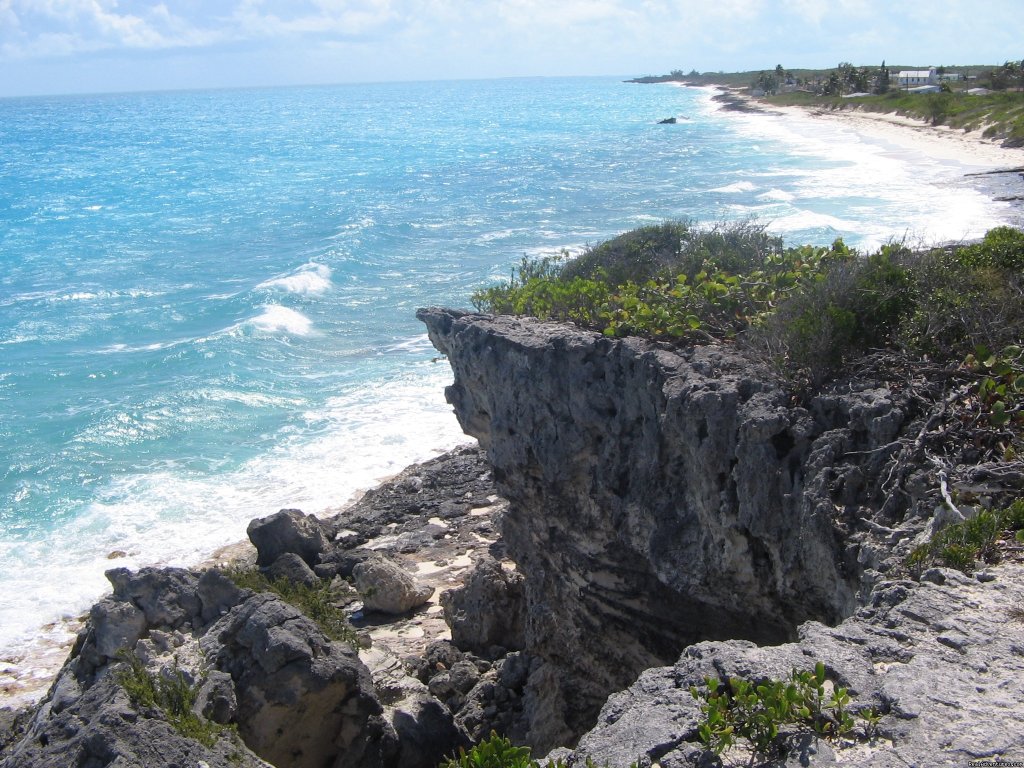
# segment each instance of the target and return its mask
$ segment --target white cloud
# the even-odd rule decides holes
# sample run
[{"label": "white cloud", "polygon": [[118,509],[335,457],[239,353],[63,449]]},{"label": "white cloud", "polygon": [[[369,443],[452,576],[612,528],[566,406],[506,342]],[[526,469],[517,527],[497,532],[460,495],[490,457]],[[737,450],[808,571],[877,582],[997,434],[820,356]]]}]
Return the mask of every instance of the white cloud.
[{"label": "white cloud", "polygon": [[1021,55],[1014,31],[1024,25],[1024,1],[992,0],[993,8],[979,16],[969,0],[934,0],[922,17],[884,0],[489,0],[0,0],[0,56],[27,66],[34,59],[52,59],[39,67],[75,69],[75,54],[102,51],[124,68],[123,51],[140,63],[146,51],[179,49],[173,60],[185,72],[215,69],[225,81],[271,80],[304,82],[366,78],[386,79],[507,76],[521,74],[639,74],[681,69],[757,69],[781,62],[787,66],[829,66],[840,60],[986,60]]},{"label": "white cloud", "polygon": [[310,3],[280,2],[267,2],[263,0],[241,0],[234,9],[230,19],[236,26],[235,33],[242,37],[269,38],[300,35],[317,35],[358,36],[368,34],[400,20],[398,13],[393,9],[391,0],[314,0]]},{"label": "white cloud", "polygon": [[136,2],[135,12],[122,9],[118,0],[0,0],[0,52],[11,58],[51,57],[113,49],[148,50],[201,46],[223,39],[223,34],[215,30],[198,27],[182,16],[172,12],[165,3]]},{"label": "white cloud", "polygon": [[870,17],[875,13],[880,20],[894,9],[896,4],[887,3],[883,4],[876,0],[784,0],[784,6],[798,17],[819,27],[824,22]]}]

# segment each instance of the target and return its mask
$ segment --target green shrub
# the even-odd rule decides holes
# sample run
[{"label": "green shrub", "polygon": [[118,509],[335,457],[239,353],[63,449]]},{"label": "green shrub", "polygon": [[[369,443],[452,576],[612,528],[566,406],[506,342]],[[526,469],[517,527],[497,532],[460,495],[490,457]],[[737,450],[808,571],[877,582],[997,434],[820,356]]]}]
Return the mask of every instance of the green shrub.
[{"label": "green shrub", "polygon": [[1020,345],[1010,345],[994,355],[984,346],[980,346],[964,360],[965,367],[982,377],[978,383],[976,391],[980,405],[993,428],[1002,429],[1010,425],[1024,425],[1024,351]]},{"label": "green shrub", "polygon": [[[784,248],[782,242],[751,222],[700,229],[685,221],[640,228],[598,245],[571,261],[563,255],[522,263],[506,283],[475,292],[472,303],[482,312],[532,315],[544,319],[567,321],[616,337],[631,335],[684,343],[743,340],[791,378],[817,385],[869,349],[892,349],[957,365],[979,345],[1001,350],[1024,337],[1024,232],[1007,227],[994,228],[979,244],[914,253],[898,242],[861,257],[838,240],[829,248],[806,246]],[[1003,419],[994,405],[994,419]]]},{"label": "green shrub", "polygon": [[681,222],[633,231],[592,249],[573,262],[550,259],[531,264],[525,261],[506,283],[475,292],[472,303],[481,311],[512,314],[529,314],[543,319],[568,320],[611,336],[642,335],[657,339],[696,341],[734,338],[804,283],[822,274],[830,261],[851,257],[851,252],[838,240],[831,249],[806,246],[782,251],[781,240],[766,235],[761,228],[748,224],[721,226],[705,231],[693,230]]},{"label": "green shrub", "polygon": [[155,676],[148,671],[142,661],[133,653],[122,652],[119,656],[126,666],[118,671],[116,679],[124,689],[135,706],[144,709],[160,709],[168,721],[182,736],[196,741],[210,748],[225,731],[232,731],[227,727],[204,719],[193,711],[197,693],[197,689],[189,684],[184,674],[178,668],[168,675]]},{"label": "green shrub", "polygon": [[516,747],[507,739],[492,731],[489,737],[475,746],[468,752],[464,749],[460,749],[458,757],[454,757],[441,764],[441,768],[532,768],[537,765],[536,761],[531,760],[531,750],[527,747]]},{"label": "green shrub", "polygon": [[914,306],[911,274],[904,262],[908,252],[900,246],[890,245],[865,258],[854,258],[847,252],[826,262],[823,273],[806,282],[784,299],[766,319],[751,339],[754,343],[768,350],[785,371],[816,386],[849,360],[872,348],[893,345],[895,333]]},{"label": "green shrub", "polygon": [[752,222],[721,224],[701,230],[691,221],[671,221],[629,231],[587,250],[575,259],[549,263],[554,269],[538,277],[558,277],[566,282],[575,278],[600,281],[614,288],[628,283],[643,284],[650,280],[685,275],[691,282],[699,272],[723,272],[738,274],[762,267],[768,258],[783,253],[783,243],[781,238],[767,234],[763,226]]},{"label": "green shrub", "polygon": [[981,242],[960,248],[956,251],[955,258],[958,264],[968,269],[991,268],[1000,270],[1019,271],[1024,270],[1024,231],[1006,226],[991,229],[984,237]]},{"label": "green shrub", "polygon": [[[767,680],[759,683],[735,677],[724,680],[708,677],[702,690],[692,685],[690,693],[700,703],[702,717],[698,725],[698,736],[708,749],[719,754],[742,741],[752,751],[751,764],[756,759],[767,760],[784,757],[789,738],[804,732],[823,737],[842,737],[852,733],[854,726],[854,718],[848,707],[851,700],[847,688],[826,685],[825,665],[818,661],[813,672],[792,670],[789,681]],[[877,714],[871,709],[873,724],[877,726]]]},{"label": "green shrub", "polygon": [[892,335],[914,308],[913,277],[905,261],[910,257],[910,251],[901,245],[889,244],[862,260],[854,281],[853,309],[858,318],[858,330],[862,334],[864,347],[872,347],[886,345],[892,342]]},{"label": "green shrub", "polygon": [[684,240],[690,233],[691,223],[683,221],[677,221],[643,227],[627,232],[586,251],[575,259],[565,263],[560,275],[563,280],[578,278],[601,281],[614,286],[629,282],[642,283],[679,264]]},{"label": "green shrub", "polygon": [[238,587],[258,592],[271,592],[295,607],[315,622],[328,638],[349,643],[354,646],[358,645],[358,638],[354,628],[349,623],[343,611],[337,606],[335,595],[330,584],[323,581],[316,587],[296,583],[284,578],[271,580],[254,567],[231,566],[223,569],[223,573]]},{"label": "green shrub", "polygon": [[[438,768],[566,768],[563,760],[549,760],[543,764],[531,758],[531,750],[527,747],[516,747],[506,738],[499,736],[495,731],[491,731],[490,736],[474,746],[468,752],[460,747],[459,754],[440,764]],[[589,757],[585,762],[584,768],[599,768]],[[637,764],[633,763],[629,768],[637,768]]]},{"label": "green shrub", "polygon": [[1004,509],[984,510],[964,521],[948,525],[933,536],[931,541],[914,549],[908,557],[907,564],[912,572],[919,574],[923,569],[931,565],[940,565],[971,573],[978,561],[993,564],[1001,559],[1000,540],[1004,535],[1011,538],[1024,529],[1024,499],[1017,499]]},{"label": "green shrub", "polygon": [[979,345],[999,349],[1018,342],[1024,334],[1024,232],[1005,226],[990,231],[981,242],[953,249],[934,251],[919,258],[913,269],[914,313],[905,324],[902,339],[906,347],[944,360],[961,360]]}]

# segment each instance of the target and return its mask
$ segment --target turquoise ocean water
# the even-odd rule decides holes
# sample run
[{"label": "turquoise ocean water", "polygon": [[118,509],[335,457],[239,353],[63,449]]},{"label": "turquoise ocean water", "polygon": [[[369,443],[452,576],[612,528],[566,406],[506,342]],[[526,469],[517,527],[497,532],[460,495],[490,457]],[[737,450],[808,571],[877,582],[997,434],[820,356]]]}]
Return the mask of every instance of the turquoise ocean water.
[{"label": "turquoise ocean water", "polygon": [[[115,565],[191,564],[243,536],[247,521],[285,506],[321,513],[401,468],[465,441],[442,395],[450,376],[412,315],[416,307],[435,304],[466,306],[472,289],[505,276],[520,257],[574,249],[645,223],[686,216],[706,222],[756,217],[793,242],[828,243],[838,236],[864,248],[904,234],[934,241],[974,236],[1020,213],[992,201],[954,164],[913,157],[830,126],[719,112],[706,91],[668,86],[637,86],[603,78],[477,81],[0,100],[0,654],[0,678],[38,674],[32,649],[68,639],[63,619],[77,615],[107,588],[102,571]],[[675,126],[656,123],[668,115],[682,118]]]}]

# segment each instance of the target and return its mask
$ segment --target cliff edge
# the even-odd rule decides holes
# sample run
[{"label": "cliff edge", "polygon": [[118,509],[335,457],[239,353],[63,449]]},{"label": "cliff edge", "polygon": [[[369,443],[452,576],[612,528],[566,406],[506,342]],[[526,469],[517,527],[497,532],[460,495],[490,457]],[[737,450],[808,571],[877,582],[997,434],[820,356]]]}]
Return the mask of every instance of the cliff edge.
[{"label": "cliff edge", "polygon": [[[446,355],[455,374],[446,394],[466,432],[487,450],[499,491],[510,503],[500,528],[510,556],[525,579],[525,651],[541,661],[533,666],[526,688],[530,743],[540,753],[581,740],[578,755],[625,766],[639,757],[684,759],[677,746],[695,740],[697,707],[685,687],[717,668],[721,675],[760,669],[787,673],[795,659],[810,659],[817,650],[839,652],[842,622],[876,601],[874,629],[896,617],[883,611],[918,594],[916,583],[895,581],[911,548],[944,514],[937,480],[928,463],[897,463],[896,458],[920,447],[923,437],[934,424],[930,403],[902,385],[887,386],[876,377],[849,378],[798,404],[770,376],[725,344],[681,349],[633,338],[612,339],[565,324],[436,308],[420,310],[434,346]],[[997,612],[995,632],[1009,633],[1007,655],[1012,660],[1022,646],[1022,625]],[[843,656],[850,659],[852,647],[872,644],[871,631],[851,626]],[[893,663],[867,656],[843,679],[861,680],[875,664]],[[651,681],[660,675],[674,693],[657,709]],[[643,736],[628,739],[614,729],[627,712]],[[934,626],[944,612],[941,604],[929,603],[930,618],[913,620]],[[901,630],[885,641],[894,647],[917,642]],[[1003,602],[1013,606],[1020,586],[1002,587]],[[947,572],[932,573],[931,580],[953,583]],[[896,712],[890,699],[879,698],[883,712]],[[671,705],[672,696],[689,700],[688,708]],[[971,597],[950,598],[949,612]],[[605,703],[609,694],[636,685]],[[778,652],[770,664],[756,662]]]}]

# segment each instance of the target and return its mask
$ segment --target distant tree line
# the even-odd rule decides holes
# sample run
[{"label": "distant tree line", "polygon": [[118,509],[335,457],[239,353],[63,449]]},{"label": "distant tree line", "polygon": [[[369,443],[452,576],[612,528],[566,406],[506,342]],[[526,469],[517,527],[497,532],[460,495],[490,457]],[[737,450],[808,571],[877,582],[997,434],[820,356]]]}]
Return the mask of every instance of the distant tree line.
[{"label": "distant tree line", "polygon": [[890,72],[884,61],[876,71],[866,67],[859,68],[848,62],[841,62],[826,78],[804,79],[795,76],[780,64],[772,71],[762,71],[751,83],[751,88],[761,91],[768,95],[773,95],[785,86],[799,88],[825,95],[840,95],[853,92],[882,94],[889,90]]},{"label": "distant tree line", "polygon": [[1019,62],[1013,61],[1007,61],[999,67],[992,70],[990,74],[990,87],[994,90],[1006,90],[1012,88],[1020,89],[1024,88],[1024,60]]}]

